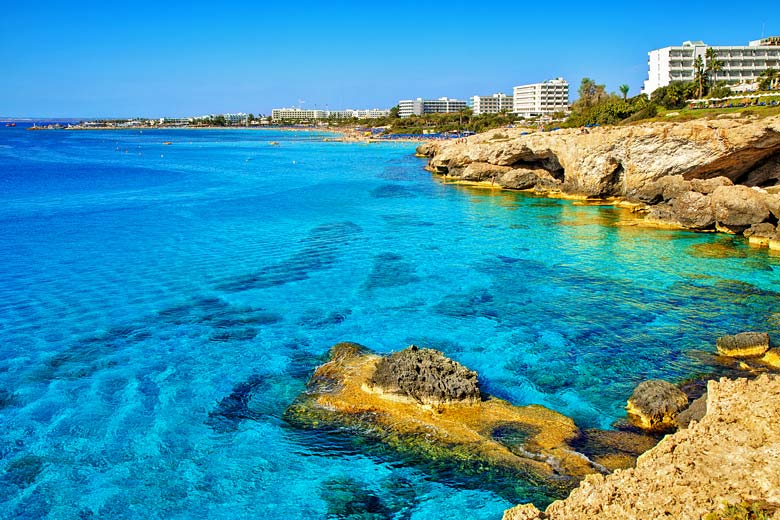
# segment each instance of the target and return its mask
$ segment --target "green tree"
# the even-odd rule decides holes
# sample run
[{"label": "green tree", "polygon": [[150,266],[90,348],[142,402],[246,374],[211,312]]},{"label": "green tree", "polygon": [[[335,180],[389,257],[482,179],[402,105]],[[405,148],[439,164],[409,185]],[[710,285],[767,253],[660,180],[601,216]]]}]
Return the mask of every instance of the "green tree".
[{"label": "green tree", "polygon": [[694,61],[694,81],[698,87],[697,94],[697,98],[702,98],[704,94],[704,87],[707,80],[707,73],[705,67],[703,58],[698,55]]},{"label": "green tree", "polygon": [[574,107],[579,109],[583,109],[591,107],[607,100],[609,96],[607,95],[605,85],[599,85],[593,80],[586,77],[581,80],[581,84],[578,91],[579,95],[579,99],[575,102]]},{"label": "green tree", "polygon": [[706,51],[706,70],[708,74],[709,79],[714,83],[716,79],[717,73],[721,71],[724,65],[723,61],[718,59],[717,54],[714,48],[708,47]]},{"label": "green tree", "polygon": [[396,105],[390,109],[390,118],[392,119],[396,119],[400,118],[399,112],[400,110],[399,106]]},{"label": "green tree", "polygon": [[776,69],[772,68],[768,68],[759,76],[759,80],[758,85],[759,90],[771,90],[775,89],[780,88],[780,72]]},{"label": "green tree", "polygon": [[619,86],[619,90],[622,94],[623,96],[623,100],[627,100],[627,95],[630,89],[629,85],[625,84],[623,84]]}]

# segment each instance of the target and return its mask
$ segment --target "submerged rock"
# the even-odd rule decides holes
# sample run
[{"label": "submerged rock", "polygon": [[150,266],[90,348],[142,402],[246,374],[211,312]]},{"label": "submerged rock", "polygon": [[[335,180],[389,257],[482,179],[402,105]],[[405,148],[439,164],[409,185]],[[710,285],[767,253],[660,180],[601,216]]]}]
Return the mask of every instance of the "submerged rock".
[{"label": "submerged rock", "polygon": [[768,333],[750,332],[744,332],[734,335],[727,335],[717,339],[716,346],[720,355],[731,357],[755,357],[764,355],[769,350],[770,340]]},{"label": "submerged rock", "polygon": [[747,238],[750,244],[764,247],[768,246],[770,241],[775,237],[777,230],[773,224],[768,223],[753,224],[751,227],[744,231],[743,235]]},{"label": "submerged rock", "polygon": [[541,406],[515,406],[503,400],[482,394],[477,386],[477,374],[435,350],[412,347],[387,357],[380,356],[357,344],[342,342],[331,349],[328,361],[316,369],[306,389],[285,412],[285,420],[299,428],[346,432],[385,447],[430,467],[476,478],[479,486],[493,486],[505,496],[515,496],[517,483],[528,483],[544,502],[544,496],[563,496],[586,474],[605,469],[573,449],[570,443],[580,438],[580,431],[570,418]]},{"label": "submerged rock", "polygon": [[662,431],[675,429],[677,415],[688,406],[688,397],[679,388],[672,384],[661,380],[649,380],[641,383],[636,387],[632,395],[628,400],[626,409],[630,421],[637,427],[650,431]]}]

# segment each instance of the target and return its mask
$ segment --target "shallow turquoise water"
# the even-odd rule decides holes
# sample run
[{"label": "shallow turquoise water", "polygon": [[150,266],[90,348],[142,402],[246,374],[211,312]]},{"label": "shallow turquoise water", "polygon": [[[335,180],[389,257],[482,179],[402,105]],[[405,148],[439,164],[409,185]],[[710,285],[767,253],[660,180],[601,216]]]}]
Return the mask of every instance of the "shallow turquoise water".
[{"label": "shallow turquoise water", "polygon": [[506,497],[393,457],[288,427],[280,417],[332,343],[349,339],[386,353],[414,343],[439,349],[480,373],[485,388],[518,404],[540,403],[571,416],[583,427],[610,427],[636,383],[654,376],[676,381],[707,369],[716,336],[753,327],[780,334],[780,259],[720,236],[620,227],[618,210],[444,185],[424,171],[410,144],[370,145],[323,143],[319,134],[255,131],[33,132],[0,130],[0,513],[4,518],[342,518],[356,512],[355,518],[441,518],[441,511],[468,511],[471,518],[497,518],[510,503]]}]

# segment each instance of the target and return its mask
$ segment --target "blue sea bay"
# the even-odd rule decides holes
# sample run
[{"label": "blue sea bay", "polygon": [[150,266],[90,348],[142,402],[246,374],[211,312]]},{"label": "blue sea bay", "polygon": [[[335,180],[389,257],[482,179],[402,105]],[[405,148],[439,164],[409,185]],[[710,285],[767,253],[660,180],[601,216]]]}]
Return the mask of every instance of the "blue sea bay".
[{"label": "blue sea bay", "polygon": [[505,496],[380,452],[289,427],[281,417],[332,344],[348,339],[385,353],[413,344],[436,348],[478,372],[487,391],[518,404],[541,404],[573,417],[581,427],[608,428],[624,415],[623,407],[635,384],[651,377],[677,381],[710,371],[717,336],[754,328],[780,334],[780,258],[730,237],[629,227],[621,210],[441,183],[424,171],[410,143],[371,145],[322,142],[326,134],[243,130],[89,131],[33,132],[0,128],[0,516],[7,518],[348,518],[441,518],[441,511],[468,511],[471,518],[497,518],[511,503]]}]

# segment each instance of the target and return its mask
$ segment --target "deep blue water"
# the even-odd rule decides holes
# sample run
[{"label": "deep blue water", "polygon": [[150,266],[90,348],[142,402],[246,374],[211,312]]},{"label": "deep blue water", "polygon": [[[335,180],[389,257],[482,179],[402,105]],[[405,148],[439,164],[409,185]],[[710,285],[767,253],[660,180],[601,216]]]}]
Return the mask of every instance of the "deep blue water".
[{"label": "deep blue water", "polygon": [[707,369],[716,336],[753,328],[780,333],[780,259],[723,236],[621,227],[619,210],[441,184],[424,171],[409,144],[358,145],[322,142],[322,135],[260,131],[187,131],[37,132],[0,128],[0,514],[4,518],[263,518],[314,519],[369,508],[380,518],[442,519],[442,511],[467,512],[470,519],[497,518],[510,503],[487,489],[470,489],[392,457],[353,449],[289,427],[280,418],[331,344],[349,339],[386,353],[414,344],[436,348],[479,372],[486,389],[518,404],[540,403],[571,416],[583,427],[610,427],[636,383],[651,377],[679,380]]}]

